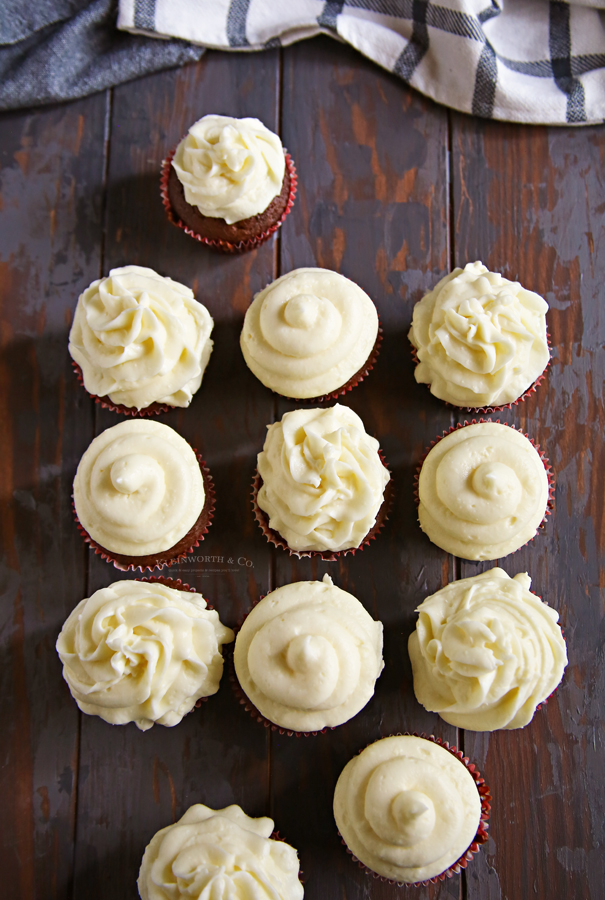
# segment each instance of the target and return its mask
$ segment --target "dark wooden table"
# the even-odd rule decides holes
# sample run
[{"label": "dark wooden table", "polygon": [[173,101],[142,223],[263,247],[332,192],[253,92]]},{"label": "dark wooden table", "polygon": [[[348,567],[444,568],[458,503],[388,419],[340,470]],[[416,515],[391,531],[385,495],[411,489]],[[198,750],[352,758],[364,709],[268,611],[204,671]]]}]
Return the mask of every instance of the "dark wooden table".
[{"label": "dark wooden table", "polygon": [[[283,836],[299,850],[308,900],[406,897],[601,900],[604,891],[603,630],[605,298],[605,129],[527,127],[481,121],[435,106],[343,45],[321,39],[259,54],[207,55],[199,64],[143,79],[72,104],[5,115],[0,119],[1,336],[2,652],[0,764],[1,896],[5,900],[122,900],[135,897],[140,856],[152,835],[198,801],[217,808],[237,802],[251,815],[271,815]],[[71,482],[80,457],[93,436],[122,418],[95,405],[75,381],[66,339],[79,292],[114,266],[147,265],[190,286],[215,317],[215,349],[202,387],[189,409],[161,416],[204,454],[217,484],[217,517],[195,560],[168,571],[195,585],[233,625],[262,593],[293,580],[321,578],[326,571],[385,624],[385,669],[369,705],[352,721],[327,734],[306,738],[283,737],[260,726],[239,706],[225,677],[219,694],[175,728],[112,727],[95,717],[80,715],[65,686],[54,645],[63,620],[81,598],[124,576],[84,547],[70,513]],[[492,567],[450,558],[427,540],[416,523],[412,476],[424,448],[441,431],[462,419],[415,383],[407,333],[414,303],[452,267],[477,259],[547,297],[553,356],[546,381],[533,397],[500,418],[523,428],[548,451],[557,479],[555,512],[536,540],[501,563],[510,574],[528,570],[535,591],[559,611],[568,643],[569,663],[561,688],[524,730],[486,734],[458,731],[422,709],[413,698],[407,643],[419,601],[448,582]],[[299,561],[269,547],[252,518],[248,491],[266,425],[294,406],[265,390],[246,368],[237,344],[243,316],[255,292],[280,274],[301,266],[333,267],[359,283],[377,303],[386,337],[375,371],[345,399],[379,439],[394,476],[396,499],[388,527],[370,547],[337,563]],[[349,859],[336,834],[330,806],[335,782],[346,761],[368,742],[400,730],[433,733],[459,746],[479,765],[494,793],[489,842],[463,874],[426,889],[397,888],[366,876]],[[158,176],[161,160],[194,120],[209,112],[257,117],[281,135],[297,164],[301,184],[296,205],[276,239],[239,258],[213,254],[167,223],[159,199]]]}]

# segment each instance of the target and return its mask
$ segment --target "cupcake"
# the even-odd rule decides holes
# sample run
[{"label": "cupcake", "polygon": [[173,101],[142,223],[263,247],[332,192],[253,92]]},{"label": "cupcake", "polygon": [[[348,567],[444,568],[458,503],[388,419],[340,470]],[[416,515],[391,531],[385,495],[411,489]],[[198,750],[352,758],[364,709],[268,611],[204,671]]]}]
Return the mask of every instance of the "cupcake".
[{"label": "cupcake", "polygon": [[545,316],[549,306],[542,297],[497,273],[490,272],[480,261],[456,269],[444,278],[415,305],[409,337],[417,360],[415,374],[416,382],[428,384],[435,396],[455,406],[472,409],[501,407],[511,404],[531,392],[540,380],[550,358]]},{"label": "cupcake", "polygon": [[96,551],[122,569],[151,568],[169,565],[184,557],[202,539],[210,523],[214,506],[214,494],[211,476],[188,443],[168,426],[144,419],[131,419],[107,429],[93,440],[80,461],[74,481],[73,499],[77,520],[84,538]]},{"label": "cupcake", "polygon": [[374,620],[355,597],[335,586],[326,574],[322,581],[306,581],[285,585],[265,596],[249,613],[237,635],[234,656],[235,671],[242,691],[255,708],[254,712],[271,724],[288,732],[307,733],[341,725],[358,713],[373,696],[375,683],[383,668],[382,652],[383,632],[382,624]]},{"label": "cupcake", "polygon": [[255,483],[255,507],[258,521],[269,540],[296,553],[314,552],[327,554],[332,559],[335,552],[357,549],[369,541],[379,529],[385,516],[385,494],[390,482],[390,474],[380,458],[378,441],[367,434],[359,416],[347,407],[337,404],[328,409],[302,409],[285,413],[281,421],[270,425],[263,450],[258,457],[258,474]]},{"label": "cupcake", "polygon": [[418,702],[429,711],[436,712],[447,722],[459,728],[476,731],[522,728],[530,722],[538,706],[546,700],[560,683],[567,661],[566,647],[556,612],[529,590],[532,581],[526,572],[512,577],[496,566],[492,570],[450,584],[424,600],[418,609],[419,617],[415,630],[409,638],[409,652],[413,670],[414,690]]},{"label": "cupcake", "polygon": [[299,863],[296,850],[285,842],[270,837],[274,830],[274,823],[269,817],[255,818],[247,816],[239,806],[233,805],[221,810],[214,810],[200,803],[190,807],[180,820],[156,833],[146,848],[142,860],[137,884],[141,900],[174,900],[198,898],[268,898],[272,900],[302,900],[304,892],[299,879]]},{"label": "cupcake", "polygon": [[511,426],[492,422],[480,422],[456,428],[437,441],[423,461],[418,480],[418,511],[420,526],[434,544],[451,554],[468,560],[491,560],[504,557],[518,549],[534,537],[547,512],[552,490],[547,462],[529,439]]},{"label": "cupcake", "polygon": [[279,137],[256,118],[237,119],[218,115],[207,115],[192,125],[188,133],[164,162],[161,183],[162,197],[169,219],[192,236],[215,249],[230,252],[252,249],[268,239],[282,223],[293,204],[296,191],[296,176],[293,162],[284,150]]},{"label": "cupcake", "polygon": [[487,840],[486,825],[489,809],[489,792],[479,774],[455,749],[425,738],[409,735],[398,735],[381,739],[367,747],[347,764],[339,777],[334,794],[334,815],[340,835],[351,853],[371,872],[397,883],[413,884],[441,880],[464,867],[480,844]]},{"label": "cupcake", "polygon": [[214,345],[210,337],[214,322],[205,307],[197,301],[189,288],[148,268],[135,265],[111,270],[109,276],[93,282],[79,297],[69,338],[69,350],[87,391],[105,406],[124,413],[157,413],[172,407],[187,407],[200,385]]},{"label": "cupcake", "polygon": [[56,649],[63,665],[63,675],[73,697],[82,712],[99,717],[111,724],[135,723],[140,730],[146,731],[156,723],[167,726],[177,725],[199,700],[217,692],[223,669],[222,645],[235,639],[232,630],[222,624],[216,611],[209,609],[202,595],[177,582],[146,581],[118,581],[80,601],[65,622],[56,643]]},{"label": "cupcake", "polygon": [[288,398],[320,400],[324,396],[336,396],[352,387],[365,376],[372,367],[377,354],[379,341],[379,323],[375,305],[367,294],[353,282],[336,272],[319,268],[303,268],[292,271],[273,282],[257,295],[246,313],[240,341],[246,363],[255,376],[267,387]]}]

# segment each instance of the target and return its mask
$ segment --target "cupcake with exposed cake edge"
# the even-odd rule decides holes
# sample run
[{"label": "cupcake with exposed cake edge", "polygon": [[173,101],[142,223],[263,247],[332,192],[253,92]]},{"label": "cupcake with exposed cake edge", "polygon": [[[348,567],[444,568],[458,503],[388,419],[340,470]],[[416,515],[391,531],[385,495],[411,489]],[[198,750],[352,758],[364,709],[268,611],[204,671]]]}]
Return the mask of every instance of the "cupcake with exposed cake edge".
[{"label": "cupcake with exposed cake edge", "polygon": [[292,208],[296,192],[297,179],[294,164],[278,137],[257,119],[207,115],[193,124],[188,133],[164,160],[161,175],[161,189],[162,201],[169,220],[199,242],[221,252],[241,252],[253,249],[267,240],[281,225]]},{"label": "cupcake with exposed cake edge", "polygon": [[103,432],[93,440],[80,461],[74,481],[73,499],[76,521],[83,538],[97,553],[120,569],[152,569],[170,565],[186,557],[203,538],[211,522],[214,509],[214,490],[212,478],[203,461],[185,440],[170,427],[147,419],[129,419]]}]

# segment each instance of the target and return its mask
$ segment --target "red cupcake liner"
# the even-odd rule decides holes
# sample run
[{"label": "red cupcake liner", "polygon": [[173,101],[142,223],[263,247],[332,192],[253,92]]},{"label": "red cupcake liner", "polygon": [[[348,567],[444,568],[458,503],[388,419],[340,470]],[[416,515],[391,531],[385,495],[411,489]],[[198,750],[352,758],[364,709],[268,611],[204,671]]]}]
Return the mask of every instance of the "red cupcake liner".
[{"label": "red cupcake liner", "polygon": [[170,222],[196,240],[217,251],[227,253],[242,253],[256,248],[268,240],[283,223],[293,206],[297,190],[297,177],[295,165],[288,152],[284,149],[286,166],[290,179],[290,190],[286,207],[279,220],[263,232],[253,238],[237,242],[232,242],[204,237],[196,232],[182,221],[180,217],[173,212],[168,195],[168,180],[172,160],[176,151],[176,146],[169,153],[162,163],[160,183],[160,189],[162,201],[166,214]]},{"label": "red cupcake liner", "polygon": [[311,398],[297,398],[282,394],[272,389],[272,393],[283,398],[300,403],[319,403],[332,400],[344,395],[350,391],[368,376],[376,363],[380,350],[383,338],[383,330],[379,323],[377,337],[369,357],[361,368],[344,384],[330,393]]},{"label": "red cupcake liner", "polygon": [[457,861],[441,873],[429,879],[418,882],[398,882],[380,875],[360,861],[350,850],[340,832],[337,832],[347,852],[360,868],[377,880],[393,885],[403,887],[420,887],[439,883],[467,868],[468,863],[488,839],[489,819],[492,796],[489,788],[475,765],[459,750],[448,742],[432,735],[405,732],[407,733],[399,734],[393,736],[410,736],[419,737],[430,741],[444,748],[460,761],[470,773],[476,784],[481,801],[481,813],[477,832],[473,841]]},{"label": "red cupcake liner", "polygon": [[[229,678],[231,686],[238,701],[250,715],[254,719],[265,727],[282,735],[301,737],[307,737],[322,734],[337,727],[327,726],[320,730],[304,732],[287,729],[278,725],[265,717],[252,702],[241,686],[237,677],[234,660],[234,654],[231,655],[229,670]],[[238,622],[234,629],[236,641],[237,636],[247,617],[255,606],[263,600],[267,595],[262,595],[258,600],[254,600],[251,608]]]},{"label": "red cupcake liner", "polygon": [[[135,407],[130,407],[120,404],[115,404],[107,397],[102,397],[91,393],[87,391],[90,397],[103,408],[134,417],[147,417],[164,413],[176,408],[168,405],[155,402],[145,408],[140,410]],[[72,360],[72,366],[80,384],[86,391],[82,370],[78,363]]]},{"label": "red cupcake liner", "polygon": [[167,550],[137,558],[132,556],[113,553],[95,541],[82,525],[78,517],[72,496],[72,510],[77,527],[84,540],[98,555],[121,571],[136,570],[144,571],[167,567],[185,559],[199,544],[203,540],[212,522],[215,506],[215,498],[214,483],[210,472],[200,454],[194,449],[203,477],[205,496],[204,505],[197,520],[192,527],[180,541]]},{"label": "red cupcake liner", "polygon": [[[170,588],[184,592],[196,593],[200,593],[197,589],[182,581],[180,578],[174,579],[163,576],[147,576],[134,579],[134,581],[145,583],[160,583]],[[199,697],[192,710],[201,707],[202,703],[207,702],[209,697],[214,695]],[[214,607],[206,601],[206,609],[213,611]]]},{"label": "red cupcake liner", "polygon": [[263,534],[269,543],[287,551],[291,555],[299,558],[310,557],[320,558],[325,561],[335,561],[341,556],[354,555],[364,549],[379,534],[390,515],[394,495],[392,474],[386,465],[382,451],[379,448],[379,455],[382,463],[390,474],[390,479],[385,487],[382,504],[378,511],[376,521],[358,547],[337,551],[299,551],[293,550],[279,533],[269,527],[267,515],[258,505],[257,500],[258,492],[262,484],[262,478],[256,469],[252,484],[252,506],[255,517]]},{"label": "red cupcake liner", "polygon": [[542,460],[548,478],[548,500],[543,520],[538,527],[535,535],[513,552],[530,543],[534,540],[538,532],[544,529],[547,519],[552,513],[554,509],[555,477],[552,468],[547,457],[538,444],[521,429],[499,420],[479,419],[465,420],[465,421],[452,426],[433,440],[423,454],[416,468],[414,479],[414,498],[416,506],[419,507],[419,478],[422,467],[430,451],[444,438],[452,433],[470,425],[486,423],[487,424],[501,424],[518,432],[528,439]]},{"label": "red cupcake liner", "polygon": [[[502,411],[507,409],[511,409],[532,395],[545,379],[547,370],[550,364],[551,356],[550,356],[545,368],[535,381],[515,400],[505,405],[481,407],[458,406],[447,401],[441,400],[445,405],[452,409],[464,412],[484,415]],[[416,367],[419,363],[417,352],[417,348],[412,345],[412,356]],[[549,352],[551,351],[550,335],[547,329],[546,335]],[[425,387],[430,391],[431,384],[425,384]]]}]

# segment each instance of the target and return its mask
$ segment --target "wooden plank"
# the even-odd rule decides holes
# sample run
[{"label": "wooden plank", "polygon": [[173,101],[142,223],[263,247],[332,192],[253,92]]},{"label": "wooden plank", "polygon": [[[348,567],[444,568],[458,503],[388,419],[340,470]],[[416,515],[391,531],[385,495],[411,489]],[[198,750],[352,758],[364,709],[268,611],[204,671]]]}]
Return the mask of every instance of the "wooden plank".
[{"label": "wooden plank", "polygon": [[[246,368],[239,349],[239,335],[244,312],[255,293],[274,277],[275,239],[258,250],[241,256],[222,256],[207,249],[167,222],[159,198],[160,162],[195,120],[208,113],[257,117],[277,131],[278,53],[270,52],[257,56],[208,54],[200,64],[138,81],[115,90],[111,134],[107,232],[103,270],[130,263],[145,265],[189,285],[215,318],[213,355],[201,389],[189,409],[163,415],[160,420],[173,427],[204,455],[216,482],[217,510],[210,532],[189,561],[165,572],[197,587],[218,610],[224,623],[234,626],[258,596],[269,589],[269,550],[253,522],[249,497],[257,447],[264,441],[264,427],[271,415],[272,401]],[[218,808],[237,802],[251,815],[267,815],[269,794],[268,737],[236,702],[225,673],[219,693],[172,730],[158,726],[142,735],[133,724],[115,729],[92,717],[83,717],[81,763],[84,774],[79,800],[76,899],[136,897],[136,879],[143,850],[155,831],[180,817],[191,804],[199,802]],[[123,576],[98,558],[91,559],[90,592]],[[97,414],[97,432],[118,423],[123,418],[101,409]]]},{"label": "wooden plank", "polygon": [[[378,682],[375,697],[357,717],[329,733],[307,738],[272,735],[272,808],[281,833],[300,850],[307,900],[322,898],[401,897],[402,889],[373,880],[353,863],[340,843],[332,813],[333,790],[339,774],[348,760],[374,739],[403,731],[431,732],[454,742],[456,731],[415,703],[406,641],[415,623],[414,608],[424,595],[439,588],[447,577],[448,565],[417,528],[412,475],[424,448],[450,418],[423,386],[415,385],[408,333],[413,305],[448,268],[447,113],[403,87],[400,82],[344,47],[336,51],[332,42],[319,40],[289,48],[284,54],[283,138],[300,168],[300,199],[281,238],[281,273],[306,265],[337,269],[363,287],[376,302],[384,331],[384,341],[377,365],[366,380],[340,400],[360,414],[369,433],[378,436],[394,478],[395,498],[392,516],[383,533],[362,553],[331,563],[295,559],[276,551],[276,585],[331,575],[337,585],[354,594],[385,627],[385,669]],[[415,897],[459,898],[460,878],[456,877],[436,888],[414,890]],[[296,405],[285,401],[278,403],[278,417]]]},{"label": "wooden plank", "polygon": [[[603,614],[604,556],[605,534],[603,514],[603,406],[605,319],[600,298],[602,279],[598,256],[605,235],[602,214],[605,196],[600,176],[605,150],[603,129],[546,129],[496,124],[454,115],[453,158],[455,209],[455,258],[458,265],[480,258],[491,268],[542,294],[551,304],[547,319],[554,353],[546,381],[533,397],[500,418],[522,428],[545,449],[554,467],[557,483],[555,513],[535,541],[500,563],[510,575],[528,570],[535,592],[560,612],[570,661],[561,687],[525,729],[486,735],[465,733],[465,751],[479,760],[495,796],[489,850],[468,873],[468,898],[572,896],[591,898],[601,897],[605,874],[603,866],[603,791],[602,768],[604,683],[599,628]],[[493,565],[462,564],[459,573],[463,578]]]},{"label": "wooden plank", "polygon": [[2,723],[0,785],[4,813],[0,825],[0,855],[4,869],[2,895],[11,898],[65,898],[71,890],[77,774],[79,713],[63,682],[54,644],[62,623],[81,596],[86,576],[86,557],[71,514],[71,481],[76,464],[92,435],[92,408],[74,378],[67,350],[67,336],[75,300],[83,285],[98,277],[101,200],[104,165],[105,96],[99,96],[50,110],[3,115],[0,142],[0,268],[1,338],[0,442],[3,509],[2,534],[4,553],[0,573],[2,588],[2,674],[0,697]]}]

